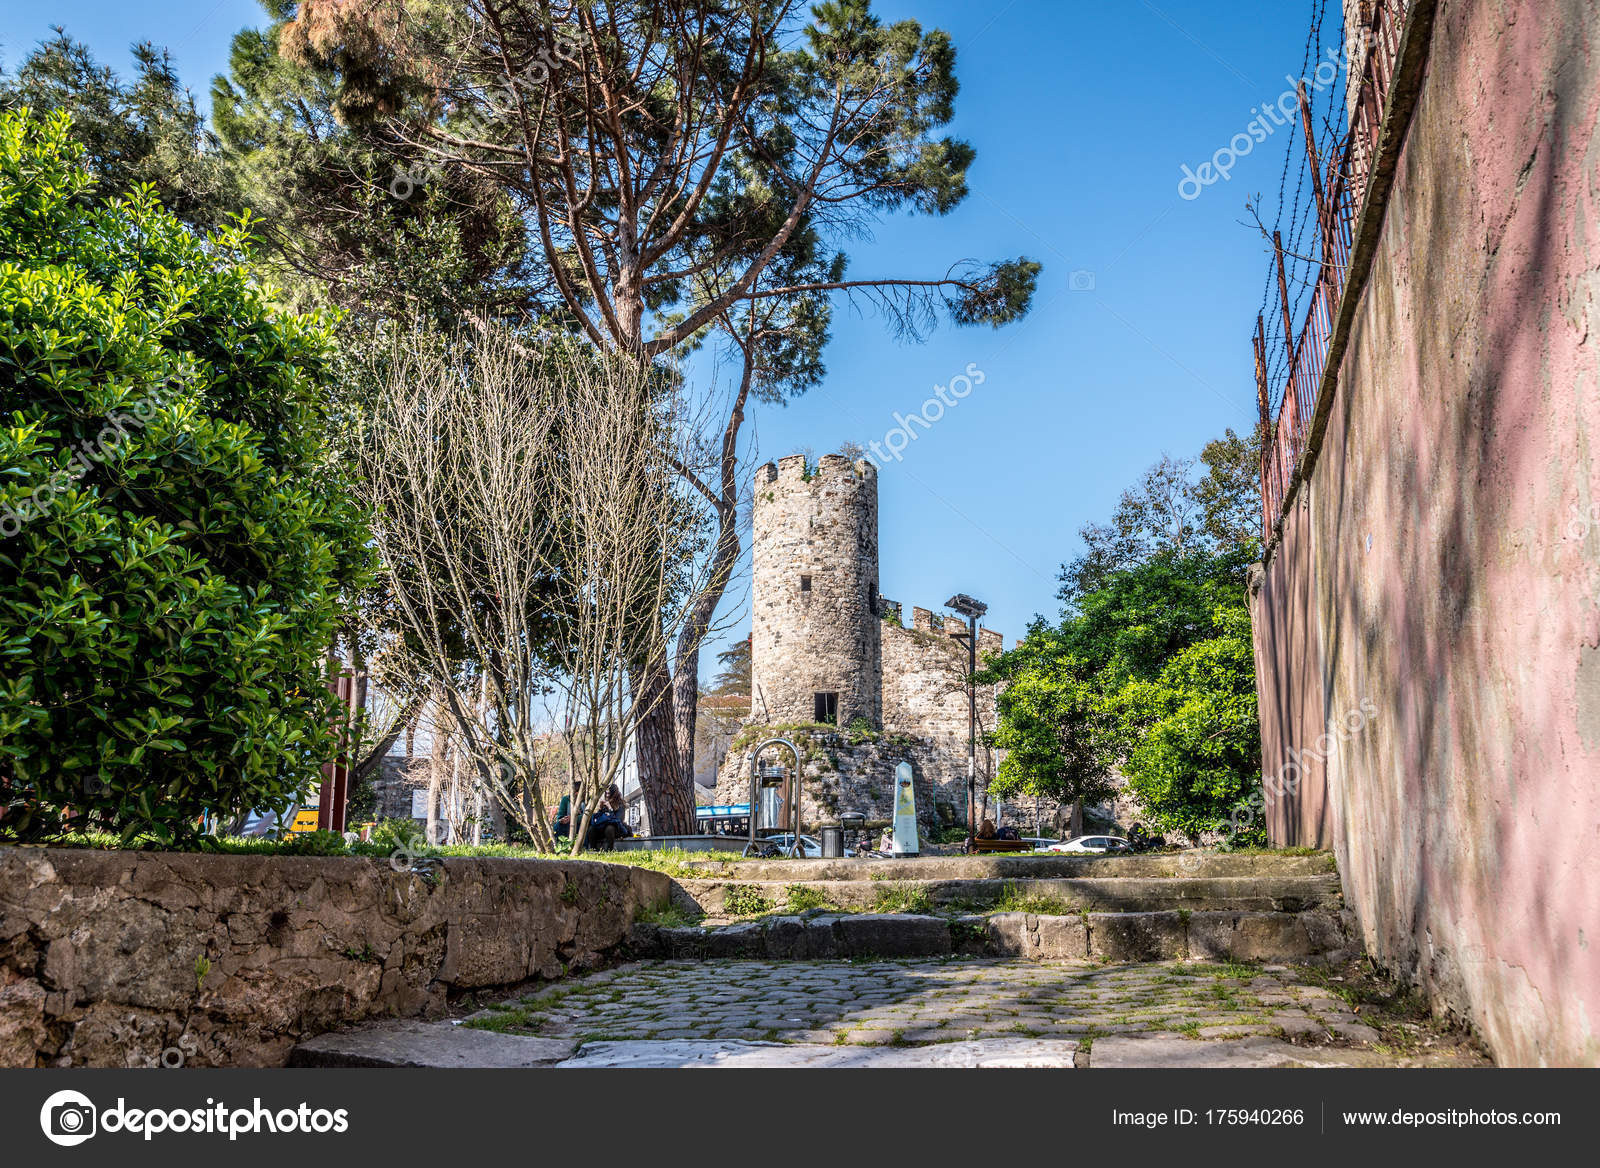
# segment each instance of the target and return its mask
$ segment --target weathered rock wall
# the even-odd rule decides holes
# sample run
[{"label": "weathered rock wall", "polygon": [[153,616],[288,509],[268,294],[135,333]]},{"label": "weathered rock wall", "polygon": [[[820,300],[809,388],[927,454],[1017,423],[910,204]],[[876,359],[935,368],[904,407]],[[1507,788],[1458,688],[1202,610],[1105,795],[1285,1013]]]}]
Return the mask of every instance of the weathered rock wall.
[{"label": "weathered rock wall", "polygon": [[[883,629],[884,722],[886,729],[922,740],[926,780],[938,799],[957,809],[960,820],[965,823],[969,712],[965,682],[969,659],[965,642],[952,639],[954,633],[966,634],[965,624],[954,621],[938,628],[928,610],[916,608],[910,628],[886,622]],[[978,688],[976,707],[979,741],[975,763],[979,794],[986,790],[999,761],[998,753],[982,744],[981,736],[995,727],[997,693],[992,685]],[[980,668],[983,654],[999,652],[1002,647],[1000,635],[980,628]],[[1014,822],[1017,808],[1009,806],[1006,822]]]},{"label": "weathered rock wall", "polygon": [[1268,815],[1277,844],[1332,844],[1369,953],[1422,987],[1437,1008],[1470,1018],[1503,1064],[1600,1064],[1600,456],[1600,7],[1587,0],[1509,3],[1439,0],[1423,89],[1401,153],[1369,280],[1361,296],[1320,456],[1253,596],[1266,776],[1299,779]]},{"label": "weathered rock wall", "polygon": [[264,857],[0,848],[0,1066],[68,1065],[123,1066],[182,1061],[191,1065],[280,1066],[299,1039],[373,1016],[415,1016],[436,1012],[452,993],[508,985],[602,964],[626,939],[639,906],[666,902],[671,882],[660,873],[611,864],[452,858],[397,873],[385,859]]},{"label": "weathered rock wall", "polygon": [[[870,821],[892,820],[896,769],[901,761],[911,762],[920,828],[926,833],[936,826],[934,775],[942,774],[944,761],[934,743],[904,736],[858,731],[836,731],[821,727],[779,727],[772,730],[795,741],[802,758],[802,831],[812,835],[821,825],[837,823],[840,811],[860,811]],[[729,751],[719,774],[715,800],[720,803],[744,803],[750,799],[750,752],[747,744]],[[769,751],[767,761],[790,765],[786,750]]]}]

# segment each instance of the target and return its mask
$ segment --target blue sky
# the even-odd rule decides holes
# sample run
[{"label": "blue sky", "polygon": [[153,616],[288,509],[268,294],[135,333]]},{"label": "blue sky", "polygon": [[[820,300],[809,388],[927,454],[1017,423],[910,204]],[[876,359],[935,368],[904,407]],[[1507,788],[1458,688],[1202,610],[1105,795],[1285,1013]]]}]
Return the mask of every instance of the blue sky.
[{"label": "blue sky", "polygon": [[[1247,128],[1261,102],[1274,102],[1300,71],[1314,0],[985,0],[877,0],[881,16],[945,28],[955,41],[961,90],[953,132],[975,144],[967,202],[945,218],[902,217],[882,222],[852,257],[852,276],[940,274],[953,261],[1027,255],[1046,265],[1031,315],[1003,330],[939,328],[924,344],[898,344],[878,317],[839,306],[825,385],[783,408],[759,407],[753,421],[762,461],[807,447],[824,454],[845,440],[876,441],[970,363],[985,380],[880,471],[881,589],[890,598],[932,608],[957,591],[988,601],[991,627],[1017,637],[1036,612],[1055,617],[1058,566],[1077,553],[1079,527],[1108,517],[1120,492],[1163,452],[1188,455],[1225,430],[1251,427],[1255,409],[1250,337],[1267,261],[1243,206],[1251,192],[1266,190],[1270,209],[1290,137],[1285,127],[1239,160],[1229,177],[1186,201],[1177,193],[1183,163],[1195,168]],[[76,0],[19,0],[0,11],[0,50],[9,68],[56,23],[91,46],[104,63],[126,69],[130,44],[144,38],[169,48],[186,83],[204,100],[211,76],[225,68],[232,33],[265,20],[254,0],[169,0],[161,4]],[[729,623],[748,628],[743,613],[729,612]]]}]

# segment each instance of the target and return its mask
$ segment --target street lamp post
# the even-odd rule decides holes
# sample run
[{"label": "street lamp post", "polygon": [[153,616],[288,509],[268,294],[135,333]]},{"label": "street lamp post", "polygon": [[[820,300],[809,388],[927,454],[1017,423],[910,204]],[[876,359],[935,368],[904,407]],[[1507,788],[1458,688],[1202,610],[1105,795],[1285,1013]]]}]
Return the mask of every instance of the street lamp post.
[{"label": "street lamp post", "polygon": [[975,772],[976,732],[976,652],[978,621],[988,610],[985,604],[965,594],[957,594],[946,601],[946,606],[968,620],[969,669],[968,681],[969,699],[969,732],[967,776],[968,780],[968,834],[967,853],[972,854],[975,850],[975,833],[976,795]]}]

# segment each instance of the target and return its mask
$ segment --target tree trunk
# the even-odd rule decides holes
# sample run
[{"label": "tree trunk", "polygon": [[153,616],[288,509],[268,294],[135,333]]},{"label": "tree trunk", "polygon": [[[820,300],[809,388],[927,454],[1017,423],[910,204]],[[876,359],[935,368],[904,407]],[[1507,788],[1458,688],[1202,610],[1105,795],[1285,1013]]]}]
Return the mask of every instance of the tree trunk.
[{"label": "tree trunk", "polygon": [[672,683],[663,664],[651,664],[633,678],[635,706],[645,711],[638,721],[636,731],[636,750],[640,781],[653,835],[691,834],[694,826],[694,805],[691,776],[684,776],[676,740]]},{"label": "tree trunk", "polygon": [[709,578],[684,624],[676,648],[673,683],[674,729],[680,769],[692,795],[695,769],[699,652],[716,610],[735,571],[741,549],[738,534],[738,476],[737,444],[754,370],[753,350],[746,346],[741,381],[723,430],[719,462],[718,488],[714,495],[704,484],[695,484],[713,505],[717,515],[719,529]]},{"label": "tree trunk", "polygon": [[430,761],[425,838],[428,843],[436,845],[440,838],[439,828],[441,795],[444,773],[444,761],[437,746]]},{"label": "tree trunk", "polygon": [[1077,838],[1083,834],[1083,805],[1081,800],[1076,800],[1072,803],[1068,830],[1070,838]]},{"label": "tree trunk", "polygon": [[680,637],[672,685],[673,698],[672,703],[674,741],[680,773],[692,791],[695,777],[696,749],[695,741],[698,713],[698,682],[699,644],[687,644],[690,630],[686,627]]}]

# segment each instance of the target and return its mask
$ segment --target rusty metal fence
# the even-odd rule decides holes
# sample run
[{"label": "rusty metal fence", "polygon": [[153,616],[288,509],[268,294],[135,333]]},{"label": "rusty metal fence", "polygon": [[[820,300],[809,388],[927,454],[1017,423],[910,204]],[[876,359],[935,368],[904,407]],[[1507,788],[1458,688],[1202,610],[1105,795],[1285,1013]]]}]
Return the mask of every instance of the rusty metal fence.
[{"label": "rusty metal fence", "polygon": [[1286,252],[1280,230],[1273,230],[1273,266],[1268,275],[1279,299],[1286,363],[1274,377],[1264,315],[1258,314],[1253,342],[1260,419],[1262,427],[1261,489],[1263,506],[1263,546],[1269,543],[1303,453],[1323,380],[1337,306],[1344,291],[1353,234],[1377,149],[1400,41],[1400,33],[1409,0],[1363,0],[1356,25],[1346,35],[1350,74],[1346,89],[1355,96],[1339,119],[1341,133],[1322,135],[1333,144],[1320,156],[1313,116],[1303,79],[1298,94],[1316,234],[1315,275],[1297,327],[1285,263]]}]

